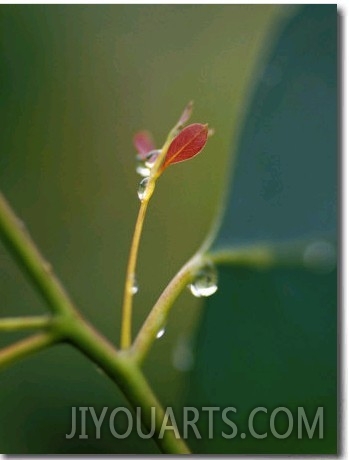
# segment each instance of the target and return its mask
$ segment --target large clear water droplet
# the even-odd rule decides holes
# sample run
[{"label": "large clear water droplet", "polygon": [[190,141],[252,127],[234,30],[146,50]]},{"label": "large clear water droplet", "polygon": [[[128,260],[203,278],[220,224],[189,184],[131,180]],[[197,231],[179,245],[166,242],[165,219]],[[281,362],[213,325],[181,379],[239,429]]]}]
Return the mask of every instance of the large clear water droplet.
[{"label": "large clear water droplet", "polygon": [[196,297],[207,297],[212,295],[216,292],[218,288],[217,284],[218,280],[218,274],[216,269],[213,264],[207,264],[197,272],[195,278],[189,287],[192,294]]},{"label": "large clear water droplet", "polygon": [[138,293],[139,289],[138,283],[136,278],[134,275],[131,288],[131,294],[134,295]]},{"label": "large clear water droplet", "polygon": [[156,335],[157,340],[158,339],[162,337],[165,333],[166,330],[164,326],[163,328],[160,329]]},{"label": "large clear water droplet", "polygon": [[148,177],[144,177],[146,178],[142,179],[138,187],[137,193],[139,198],[141,201],[145,198],[146,194],[147,184],[148,186],[149,179]]},{"label": "large clear water droplet", "polygon": [[147,154],[145,162],[145,166],[151,169],[154,165],[158,157],[161,152],[161,150],[153,150]]}]

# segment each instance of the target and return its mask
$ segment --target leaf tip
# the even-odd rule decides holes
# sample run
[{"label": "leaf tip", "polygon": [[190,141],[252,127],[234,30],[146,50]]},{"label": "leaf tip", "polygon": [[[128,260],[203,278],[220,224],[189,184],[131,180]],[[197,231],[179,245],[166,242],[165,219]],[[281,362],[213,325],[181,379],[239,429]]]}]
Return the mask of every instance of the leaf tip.
[{"label": "leaf tip", "polygon": [[178,121],[176,126],[179,127],[185,125],[192,115],[194,103],[192,99],[186,106],[183,111]]}]

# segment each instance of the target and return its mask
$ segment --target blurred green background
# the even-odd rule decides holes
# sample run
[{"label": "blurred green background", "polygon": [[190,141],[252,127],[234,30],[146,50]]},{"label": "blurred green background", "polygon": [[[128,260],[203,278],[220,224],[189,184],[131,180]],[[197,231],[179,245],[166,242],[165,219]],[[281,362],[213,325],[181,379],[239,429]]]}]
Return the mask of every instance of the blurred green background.
[{"label": "blurred green background", "polygon": [[[232,144],[236,145],[251,86],[259,75],[259,62],[269,50],[268,43],[295,7],[271,5],[186,5],[16,6],[0,6],[1,53],[1,142],[0,165],[1,187],[85,315],[114,342],[118,342],[122,293],[127,256],[138,205],[136,191],[139,178],[135,172],[132,136],[137,129],[150,128],[159,146],[189,100],[195,100],[194,121],[208,123],[217,131],[202,154],[192,161],[169,169],[159,183],[148,214],[141,246],[138,269],[140,293],[135,297],[135,332],[166,283],[202,242],[216,214],[225,185]],[[64,439],[70,427],[71,406],[114,407],[125,404],[118,390],[83,357],[69,347],[61,346],[24,361],[0,375],[0,452],[13,453],[153,453],[158,451],[152,442],[131,438],[117,441],[105,432],[101,441]],[[189,383],[189,364],[178,359],[178,351],[192,336],[201,311],[200,304],[185,291],[177,302],[165,335],[155,346],[146,363],[146,374],[163,404],[181,406],[183,388]],[[45,309],[4,248],[0,245],[0,274],[1,316],[41,313]],[[1,345],[16,338],[0,336]]]}]

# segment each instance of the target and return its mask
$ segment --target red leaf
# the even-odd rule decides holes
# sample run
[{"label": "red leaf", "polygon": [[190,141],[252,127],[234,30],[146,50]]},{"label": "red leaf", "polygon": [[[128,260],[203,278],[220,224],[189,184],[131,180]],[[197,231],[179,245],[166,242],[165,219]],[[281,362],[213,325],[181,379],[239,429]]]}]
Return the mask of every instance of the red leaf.
[{"label": "red leaf", "polygon": [[147,131],[144,130],[137,133],[135,135],[133,139],[133,143],[138,153],[138,155],[141,160],[145,159],[148,153],[156,148],[151,134]]},{"label": "red leaf", "polygon": [[162,166],[162,170],[171,164],[187,160],[191,158],[200,152],[206,144],[208,135],[208,125],[196,123],[190,125],[185,128],[174,138],[169,147]]}]

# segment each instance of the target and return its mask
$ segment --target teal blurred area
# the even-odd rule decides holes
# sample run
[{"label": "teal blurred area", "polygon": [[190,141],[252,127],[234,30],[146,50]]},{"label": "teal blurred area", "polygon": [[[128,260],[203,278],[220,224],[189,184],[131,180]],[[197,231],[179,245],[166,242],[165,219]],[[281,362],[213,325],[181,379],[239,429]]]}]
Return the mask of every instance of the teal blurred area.
[{"label": "teal blurred area", "polygon": [[[264,270],[244,267],[219,267],[219,292],[205,302],[205,311],[199,328],[195,348],[195,365],[191,375],[189,388],[185,398],[185,406],[200,407],[235,407],[236,413],[230,413],[228,417],[238,428],[238,434],[232,438],[224,438],[221,433],[231,434],[232,430],[222,419],[221,412],[215,412],[213,420],[215,438],[209,439],[207,414],[201,417],[198,426],[203,439],[196,439],[192,433],[189,443],[195,452],[202,454],[229,454],[324,455],[333,455],[337,453],[338,422],[337,401],[337,317],[336,313],[337,297],[337,271],[322,273],[299,267]],[[311,439],[303,429],[303,436],[298,438],[299,421],[297,408],[303,408],[311,426],[319,406],[323,408],[323,438],[319,436],[318,425]],[[275,418],[275,429],[281,438],[274,437],[270,427],[271,414],[280,407],[289,410],[293,424],[288,437],[282,438],[290,426],[284,410]],[[255,433],[266,435],[264,439],[254,437],[248,427],[252,419]],[[251,419],[253,410],[261,407],[266,408]]]},{"label": "teal blurred area", "polygon": [[270,54],[267,64],[263,68],[238,142],[237,157],[222,223],[216,239],[216,246],[247,244],[259,241],[279,242],[336,233],[337,210],[336,206],[337,188],[337,13],[336,5],[319,5],[306,7],[288,23]]},{"label": "teal blurred area", "polygon": [[[122,291],[129,244],[138,206],[136,191],[139,179],[135,172],[132,138],[135,131],[142,128],[151,128],[159,146],[189,99],[195,101],[194,121],[209,122],[216,132],[203,153],[193,161],[170,168],[159,183],[149,211],[140,253],[138,275],[140,290],[135,303],[135,332],[167,282],[203,240],[216,213],[225,180],[231,143],[235,143],[250,86],[258,74],[258,63],[264,52],[265,44],[289,13],[290,6],[269,5],[2,5],[0,9],[1,125],[0,181],[2,189],[85,315],[113,341],[118,342]],[[117,407],[125,402],[113,385],[76,351],[64,346],[51,349],[10,368],[0,376],[0,451],[21,454],[85,453],[153,453],[157,451],[152,442],[135,439],[117,441],[106,433],[102,440],[66,440],[72,406]],[[183,293],[176,305],[165,335],[155,346],[146,364],[147,375],[164,405],[177,403],[189,375],[173,365],[173,354],[179,342],[190,337],[201,307],[188,293]],[[1,245],[0,250],[1,317],[44,312],[44,305]],[[18,336],[0,337],[2,344],[9,343]]]},{"label": "teal blurred area", "polygon": [[[238,143],[236,161],[227,194],[227,202],[212,250],[233,250],[243,246],[270,245],[279,261],[273,266],[219,266],[219,291],[205,302],[195,344],[195,362],[185,403],[195,407],[210,406],[235,407],[237,412],[228,416],[239,427],[237,436],[225,440],[221,433],[231,433],[232,429],[222,422],[220,413],[215,414],[215,438],[209,439],[207,433],[207,418],[200,418],[203,439],[191,438],[194,452],[218,454],[336,455],[339,450],[339,390],[337,360],[338,338],[337,288],[338,284],[336,265],[338,136],[337,39],[337,5],[305,5],[290,19],[273,45],[255,88]],[[298,409],[304,408],[310,422],[319,408],[323,408],[323,436],[299,436]],[[279,437],[273,436],[271,429],[271,414],[280,407],[288,409],[293,421],[290,435],[283,437],[290,425],[283,409],[275,420]],[[262,406],[267,413],[260,412],[255,418],[255,432],[267,435],[260,440],[247,429],[252,410]]]}]

